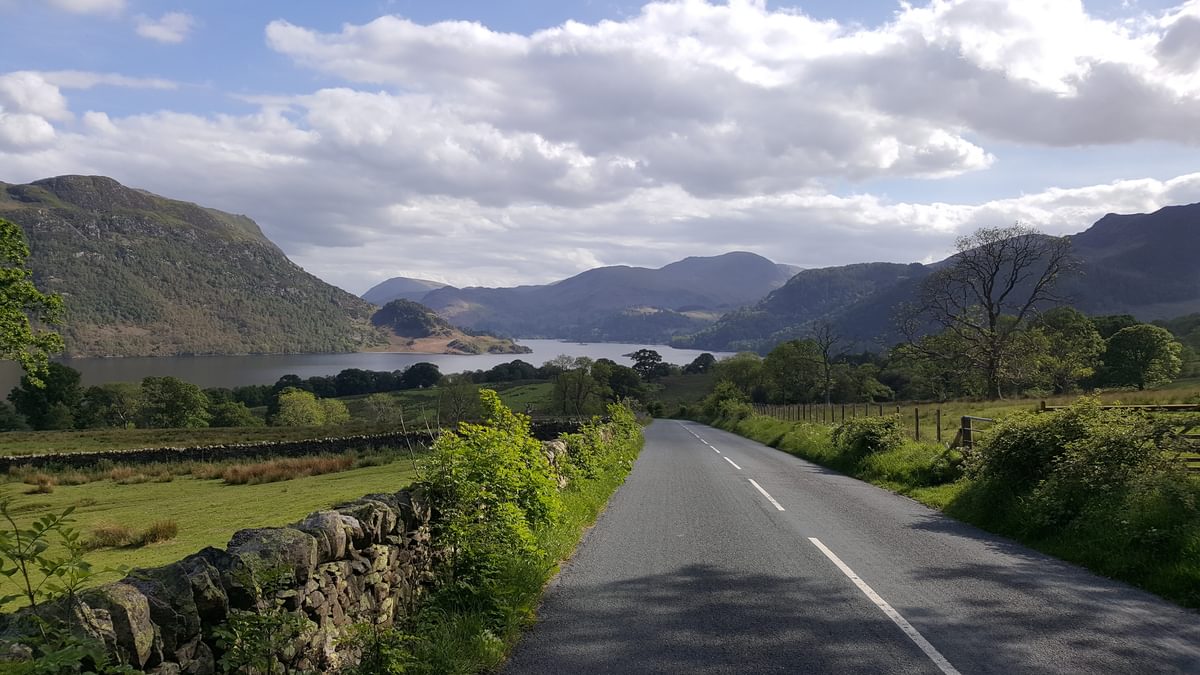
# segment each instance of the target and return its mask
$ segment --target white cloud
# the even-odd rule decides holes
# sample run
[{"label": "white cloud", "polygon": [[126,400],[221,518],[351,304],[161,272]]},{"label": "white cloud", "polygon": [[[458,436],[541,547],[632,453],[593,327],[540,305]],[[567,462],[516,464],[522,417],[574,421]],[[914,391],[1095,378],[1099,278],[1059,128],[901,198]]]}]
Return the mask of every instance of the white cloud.
[{"label": "white cloud", "polygon": [[53,120],[63,120],[71,117],[66,100],[62,95],[58,87],[50,83],[41,75],[35,72],[23,71],[0,75],[0,105],[11,111],[26,113]]},{"label": "white cloud", "polygon": [[126,4],[125,0],[48,0],[49,4],[59,9],[73,13],[86,14],[117,14],[124,10]]},{"label": "white cloud", "polygon": [[137,15],[135,32],[142,37],[166,44],[176,44],[184,42],[195,25],[195,19],[191,15],[181,12],[169,12],[156,19],[143,15]]},{"label": "white cloud", "polygon": [[[865,28],[812,19],[796,11],[770,11],[759,1],[649,3],[636,17],[590,25],[571,23],[525,37],[462,21],[425,25],[390,16],[329,34],[277,21],[266,27],[267,44],[302,66],[342,80],[341,85],[304,93],[240,96],[257,111],[243,116],[165,112],[124,116],[93,110],[74,119],[59,88],[98,86],[170,86],[170,82],[72,71],[0,75],[0,180],[28,180],[61,173],[98,173],[169,196],[251,215],[299,264],[356,292],[398,272],[466,285],[550,281],[598,264],[660,265],[687,255],[749,249],[783,262],[819,266],[868,260],[921,261],[950,250],[954,236],[977,227],[1021,220],[1057,233],[1079,231],[1107,212],[1147,211],[1170,203],[1200,201],[1200,173],[1167,180],[1131,180],[971,200],[955,197],[957,177],[970,172],[1005,172],[992,147],[1047,146],[1067,154],[1074,145],[1156,143],[1174,148],[1200,145],[1200,71],[1193,43],[1200,0],[1160,14],[1119,21],[1098,20],[1073,0],[943,0],[900,9],[886,25]],[[872,195],[872,186],[913,180],[940,190],[937,200]]]},{"label": "white cloud", "polygon": [[60,71],[37,71],[37,75],[47,82],[61,88],[72,89],[88,89],[98,86],[111,86],[129,88],[162,89],[175,89],[179,86],[174,82],[160,78],[144,78],[132,77],[114,73],[106,73],[72,70]]},{"label": "white cloud", "polygon": [[54,128],[46,119],[36,115],[17,113],[8,113],[0,106],[0,153],[7,150],[12,151],[23,151],[47,146],[53,142],[56,136]]}]

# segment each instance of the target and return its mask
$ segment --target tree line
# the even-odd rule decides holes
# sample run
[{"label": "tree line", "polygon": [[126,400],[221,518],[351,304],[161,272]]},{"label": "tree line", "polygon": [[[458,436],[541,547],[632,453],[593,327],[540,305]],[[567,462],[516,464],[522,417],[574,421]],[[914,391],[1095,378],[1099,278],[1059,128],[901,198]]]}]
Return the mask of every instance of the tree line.
[{"label": "tree line", "polygon": [[507,382],[552,382],[552,407],[542,413],[586,416],[603,410],[608,403],[629,399],[645,403],[650,395],[646,383],[673,373],[708,371],[717,360],[708,353],[682,369],[665,363],[656,351],[644,349],[631,354],[635,365],[625,366],[608,359],[560,356],[539,367],[518,359],[483,370],[444,376],[435,363],[421,362],[402,370],[378,371],[350,368],[333,375],[302,378],[294,374],[283,375],[273,384],[201,389],[195,385],[171,376],[148,377],[139,382],[119,382],[84,387],[78,370],[57,362],[49,362],[38,380],[27,374],[8,396],[8,403],[0,403],[0,431],[106,428],[176,428],[261,426],[267,423],[280,426],[330,426],[350,421],[350,413],[340,398],[366,395],[363,415],[369,422],[396,422],[399,412],[390,392],[439,387],[439,415],[456,422],[473,416],[479,385]]}]

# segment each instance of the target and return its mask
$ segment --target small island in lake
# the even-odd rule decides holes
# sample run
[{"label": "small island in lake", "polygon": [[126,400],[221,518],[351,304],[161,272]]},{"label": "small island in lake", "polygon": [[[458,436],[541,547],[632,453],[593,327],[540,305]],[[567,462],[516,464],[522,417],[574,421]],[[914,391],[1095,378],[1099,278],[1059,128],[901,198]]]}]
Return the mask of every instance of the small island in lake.
[{"label": "small island in lake", "polygon": [[426,306],[406,299],[396,299],[386,304],[371,317],[371,323],[386,333],[389,342],[383,346],[369,348],[363,351],[453,354],[519,354],[532,353],[530,348],[516,344],[513,340],[486,334],[470,334],[453,326]]}]

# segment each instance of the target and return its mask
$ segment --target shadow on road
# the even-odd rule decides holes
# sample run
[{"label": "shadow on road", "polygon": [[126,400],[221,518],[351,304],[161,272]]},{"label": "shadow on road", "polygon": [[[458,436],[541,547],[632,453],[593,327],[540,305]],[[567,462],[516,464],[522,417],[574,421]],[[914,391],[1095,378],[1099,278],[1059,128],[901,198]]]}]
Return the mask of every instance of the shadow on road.
[{"label": "shadow on road", "polygon": [[[1095,575],[1084,569],[937,513],[913,525],[912,529],[957,537],[1001,555],[1006,564],[972,563],[927,566],[909,571],[913,579],[952,589],[956,602],[954,616],[934,615],[918,607],[903,608],[906,617],[915,622],[977,637],[975,642],[1008,652],[1017,662],[1037,661],[1058,672],[1135,672],[1154,662],[1156,672],[1200,673],[1200,613],[1174,606],[1139,589]],[[1046,649],[1049,643],[1071,646],[1070,653]]]},{"label": "shadow on road", "polygon": [[815,581],[756,574],[737,574],[708,565],[692,565],[668,573],[551,593],[541,610],[541,623],[517,648],[505,673],[752,672],[924,673],[937,671],[883,614],[863,612],[862,599],[852,587],[840,588]]}]

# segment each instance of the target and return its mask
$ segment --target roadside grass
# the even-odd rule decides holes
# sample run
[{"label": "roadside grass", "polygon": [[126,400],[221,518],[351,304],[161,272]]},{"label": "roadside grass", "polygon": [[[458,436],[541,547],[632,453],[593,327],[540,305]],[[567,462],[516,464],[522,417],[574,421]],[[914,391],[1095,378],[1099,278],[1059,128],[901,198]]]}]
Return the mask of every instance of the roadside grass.
[{"label": "roadside grass", "polygon": [[586,531],[604,509],[609,499],[629,473],[643,443],[639,442],[619,448],[610,463],[590,479],[578,477],[561,493],[564,508],[560,519],[535,532],[537,545],[545,552],[542,557],[511,560],[503,570],[498,592],[501,599],[499,629],[487,629],[497,623],[482,610],[464,607],[451,612],[440,612],[435,615],[435,630],[421,632],[428,636],[417,655],[432,673],[462,674],[496,671],[516,644],[524,630],[533,624],[544,587],[557,572],[559,565],[570,557]]},{"label": "roadside grass", "polygon": [[[295,441],[326,437],[388,433],[400,430],[397,422],[379,423],[371,419],[366,404],[366,396],[341,397],[351,412],[352,421],[344,425],[329,427],[216,427],[188,429],[95,429],[58,431],[0,432],[0,455],[18,455],[52,453],[75,453],[162,447],[187,447],[241,443]],[[406,428],[412,432],[438,427],[439,397],[445,394],[436,387],[426,389],[392,392],[388,394],[404,409]],[[552,414],[550,403],[553,385],[543,381],[524,381],[483,385],[497,390],[505,404],[515,410],[523,411],[530,405],[538,414]],[[447,417],[442,409],[443,424]]]},{"label": "roadside grass", "polygon": [[[1027,523],[1030,514],[1026,508],[1007,508],[1011,495],[994,494],[995,488],[960,475],[961,454],[938,444],[907,441],[898,449],[870,454],[860,460],[840,452],[831,439],[831,426],[752,415],[739,420],[724,419],[713,422],[715,426],[907,496],[958,519],[1018,541],[1043,552],[1087,567],[1099,574],[1131,583],[1187,607],[1200,608],[1200,521],[1180,522],[1177,503],[1200,504],[1200,477],[1186,477],[1159,490],[1135,492],[1113,503],[1102,503],[1064,527],[1035,533]],[[1183,531],[1181,545],[1163,543]]]},{"label": "roadside grass", "polygon": [[[26,495],[22,483],[0,483],[0,497],[11,497],[18,524],[25,527],[38,518],[74,506],[74,526],[86,537],[101,537],[107,545],[88,554],[88,559],[97,569],[108,570],[96,576],[95,583],[111,582],[123,576],[115,567],[153,567],[178,560],[207,546],[223,547],[235,531],[248,528],[285,525],[318,510],[377,492],[395,492],[412,483],[416,475],[407,458],[385,464],[269,483],[230,485],[220,480],[179,477],[168,483],[152,482],[130,485],[106,480],[77,485],[60,485],[50,494]],[[154,529],[149,539],[161,539],[170,530],[161,522],[174,522],[178,532],[172,537],[136,548],[132,546],[140,536]]]}]

